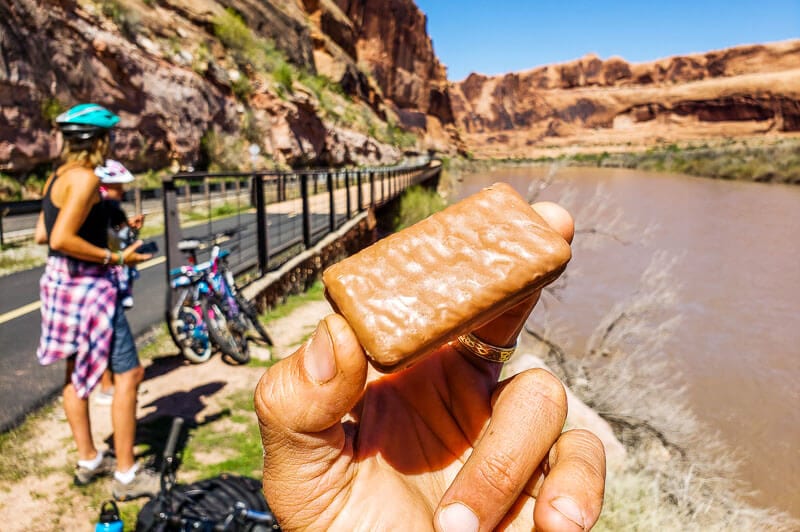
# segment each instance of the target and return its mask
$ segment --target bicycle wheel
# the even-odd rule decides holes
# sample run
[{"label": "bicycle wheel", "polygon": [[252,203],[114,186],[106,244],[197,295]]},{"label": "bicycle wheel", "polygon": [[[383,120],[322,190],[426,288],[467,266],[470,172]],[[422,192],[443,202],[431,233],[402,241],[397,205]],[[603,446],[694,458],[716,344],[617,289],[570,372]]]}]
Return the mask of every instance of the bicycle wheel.
[{"label": "bicycle wheel", "polygon": [[203,317],[208,328],[210,338],[223,354],[238,364],[246,364],[250,359],[247,338],[233,320],[228,318],[223,310],[223,305],[215,299],[208,299],[202,300]]},{"label": "bicycle wheel", "polygon": [[170,320],[169,328],[173,339],[184,357],[191,362],[196,363],[206,362],[212,356],[212,350],[207,327],[201,315],[193,307],[186,305],[181,305],[174,313]]},{"label": "bicycle wheel", "polygon": [[258,312],[253,304],[242,296],[238,294],[235,297],[240,309],[240,311],[245,317],[249,327],[256,331],[261,341],[267,345],[271,346],[274,345],[270,335],[259,319]]}]

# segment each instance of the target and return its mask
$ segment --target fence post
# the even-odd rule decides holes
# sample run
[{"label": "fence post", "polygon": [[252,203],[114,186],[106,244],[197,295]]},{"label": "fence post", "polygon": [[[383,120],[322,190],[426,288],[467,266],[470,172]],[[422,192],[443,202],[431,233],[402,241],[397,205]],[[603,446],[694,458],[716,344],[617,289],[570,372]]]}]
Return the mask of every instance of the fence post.
[{"label": "fence post", "polygon": [[141,188],[137,186],[134,190],[134,211],[136,215],[142,214],[142,193]]},{"label": "fence post", "polygon": [[257,241],[258,262],[259,276],[265,275],[268,270],[269,255],[268,246],[267,221],[266,205],[264,195],[264,188],[262,180],[259,175],[253,175],[251,179],[251,187],[254,191],[255,204],[257,221],[256,235]]},{"label": "fence post", "polygon": [[170,270],[181,262],[180,252],[176,246],[181,237],[177,191],[173,178],[169,177],[163,181],[163,199],[164,235],[166,266],[165,270],[167,279],[166,302],[166,308],[165,310],[167,322],[170,320],[170,313],[173,303],[173,291],[170,286]]},{"label": "fence post", "polygon": [[326,178],[329,195],[329,229],[332,234],[335,231],[336,227],[335,196],[334,183],[333,174],[329,170],[326,174]]},{"label": "fence post", "polygon": [[350,182],[350,172],[346,169],[344,175],[345,180],[346,200],[346,219],[350,220],[351,216],[351,205]]},{"label": "fence post", "polygon": [[8,211],[8,209],[3,209],[0,213],[0,250],[6,249],[5,248],[4,238],[3,219],[6,215]]},{"label": "fence post", "polygon": [[301,185],[302,212],[303,232],[303,239],[306,249],[311,249],[311,224],[309,204],[309,199],[308,180],[309,176],[306,172],[300,175]]},{"label": "fence post", "polygon": [[206,205],[206,207],[209,211],[209,218],[210,216],[211,207],[210,186],[209,179],[207,178],[203,180],[204,198]]},{"label": "fence post", "polygon": [[362,179],[362,173],[360,169],[356,170],[357,188],[357,198],[358,206],[357,211],[360,212],[363,210],[363,202]]},{"label": "fence post", "polygon": [[370,207],[375,207],[375,174],[374,170],[370,170],[368,175],[369,175],[370,200]]}]

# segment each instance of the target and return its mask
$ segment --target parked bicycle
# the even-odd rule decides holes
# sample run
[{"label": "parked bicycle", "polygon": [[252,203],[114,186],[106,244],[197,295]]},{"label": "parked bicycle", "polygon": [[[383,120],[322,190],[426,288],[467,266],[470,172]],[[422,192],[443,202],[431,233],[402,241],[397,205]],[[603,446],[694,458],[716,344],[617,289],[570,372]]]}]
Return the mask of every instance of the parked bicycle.
[{"label": "parked bicycle", "polygon": [[184,420],[177,416],[172,422],[161,465],[161,484],[159,493],[143,506],[137,517],[136,532],[200,531],[273,532],[281,530],[261,491],[261,483],[252,478],[229,474],[224,474],[187,485],[179,485],[176,481],[176,472],[178,465],[176,450]]},{"label": "parked bicycle", "polygon": [[177,290],[169,317],[170,329],[173,339],[188,359],[194,362],[205,362],[210,356],[210,344],[214,345],[227,357],[237,363],[243,364],[250,360],[248,340],[255,339],[269,346],[273,345],[270,335],[260,322],[256,309],[240,292],[227,262],[230,251],[219,247],[219,240],[230,237],[231,233],[220,233],[207,241],[212,246],[209,261],[197,264],[197,251],[203,247],[203,241],[196,239],[181,240],[177,247],[187,255],[187,264],[170,271],[172,288]]}]

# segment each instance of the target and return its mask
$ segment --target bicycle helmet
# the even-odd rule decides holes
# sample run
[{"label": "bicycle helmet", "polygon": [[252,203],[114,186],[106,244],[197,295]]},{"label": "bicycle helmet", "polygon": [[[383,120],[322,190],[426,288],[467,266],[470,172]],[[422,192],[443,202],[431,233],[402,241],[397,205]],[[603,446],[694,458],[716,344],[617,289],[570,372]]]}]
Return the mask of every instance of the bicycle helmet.
[{"label": "bicycle helmet", "polygon": [[99,177],[101,182],[105,184],[124,184],[134,181],[134,177],[127,168],[118,161],[111,159],[107,159],[104,166],[97,166],[95,169],[95,174]]},{"label": "bicycle helmet", "polygon": [[80,104],[71,108],[57,117],[56,122],[64,135],[79,140],[87,140],[105,133],[111,128],[118,123],[120,119],[117,115],[97,104],[88,103],[84,104]]}]

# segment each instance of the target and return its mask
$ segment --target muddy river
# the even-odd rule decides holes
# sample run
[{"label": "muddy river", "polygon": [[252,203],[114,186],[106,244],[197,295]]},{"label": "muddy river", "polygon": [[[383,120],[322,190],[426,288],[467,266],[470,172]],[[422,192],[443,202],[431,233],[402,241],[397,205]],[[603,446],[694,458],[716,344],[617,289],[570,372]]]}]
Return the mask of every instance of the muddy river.
[{"label": "muddy river", "polygon": [[[525,195],[562,202],[576,215],[577,240],[562,301],[576,345],[587,338],[603,315],[617,302],[629,296],[638,288],[639,278],[656,253],[676,258],[671,273],[678,296],[674,311],[680,318],[680,326],[671,334],[662,353],[682,369],[690,402],[697,416],[744,459],[739,473],[757,490],[756,502],[800,514],[800,186],[732,182],[679,175],[648,173],[634,170],[565,168],[557,170],[536,167],[503,170],[465,176],[453,193],[460,198],[496,181],[508,182]],[[552,180],[544,190],[537,191],[543,178]],[[604,222],[612,221],[609,234],[602,234]],[[588,207],[594,203],[602,210]]]}]

